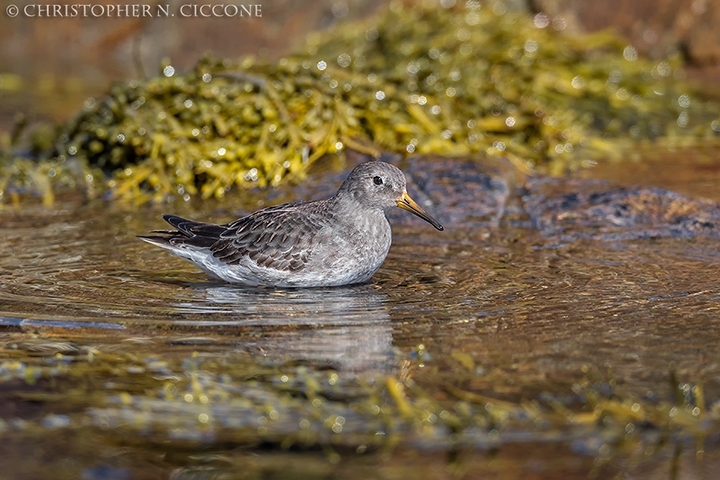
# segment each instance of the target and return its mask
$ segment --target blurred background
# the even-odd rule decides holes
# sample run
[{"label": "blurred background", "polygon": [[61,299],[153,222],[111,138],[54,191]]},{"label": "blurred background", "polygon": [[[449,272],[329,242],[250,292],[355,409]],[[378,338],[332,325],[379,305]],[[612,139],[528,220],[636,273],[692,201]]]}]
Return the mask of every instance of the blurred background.
[{"label": "blurred background", "polygon": [[[276,58],[299,49],[308,33],[351,19],[367,17],[388,0],[328,0],[308,1],[278,0],[241,3],[236,5],[260,5],[261,16],[221,18],[204,18],[198,13],[200,6],[223,4],[209,0],[176,0],[129,2],[125,5],[150,6],[151,16],[122,18],[102,16],[103,8],[118,3],[111,0],[94,0],[88,5],[94,5],[99,16],[51,17],[29,17],[24,12],[37,15],[39,5],[83,5],[61,0],[4,1],[0,17],[0,129],[9,129],[18,111],[34,119],[66,120],[77,111],[86,97],[104,93],[112,81],[144,78],[158,74],[162,60],[168,58],[179,71],[191,68],[203,54],[211,53],[219,57],[235,58],[248,54]],[[711,91],[719,78],[720,44],[720,0],[651,0],[590,2],[577,0],[512,0],[504,2],[508,8],[547,12],[555,28],[588,31],[612,28],[623,36],[643,55],[656,58],[666,55],[668,51],[681,50],[688,63],[688,78],[703,82]],[[159,5],[176,16],[167,17],[156,14]],[[12,4],[20,9],[17,16],[12,17]],[[179,14],[181,8],[191,16],[184,17]]]}]

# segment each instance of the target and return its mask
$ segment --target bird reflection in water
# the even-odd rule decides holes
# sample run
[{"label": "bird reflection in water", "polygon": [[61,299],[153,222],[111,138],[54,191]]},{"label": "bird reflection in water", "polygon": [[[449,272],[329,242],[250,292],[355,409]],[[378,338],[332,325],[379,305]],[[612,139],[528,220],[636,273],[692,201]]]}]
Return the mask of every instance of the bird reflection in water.
[{"label": "bird reflection in water", "polygon": [[385,304],[386,296],[376,292],[374,285],[310,289],[258,289],[215,283],[192,284],[193,289],[203,289],[207,302],[198,301],[176,304],[178,308],[196,313],[212,313],[213,317],[206,320],[186,320],[179,323],[201,326],[243,327],[238,343],[238,347],[267,356],[290,361],[294,360],[307,362],[317,367],[325,367],[356,375],[390,373],[398,364],[393,346],[392,327],[389,313]]}]

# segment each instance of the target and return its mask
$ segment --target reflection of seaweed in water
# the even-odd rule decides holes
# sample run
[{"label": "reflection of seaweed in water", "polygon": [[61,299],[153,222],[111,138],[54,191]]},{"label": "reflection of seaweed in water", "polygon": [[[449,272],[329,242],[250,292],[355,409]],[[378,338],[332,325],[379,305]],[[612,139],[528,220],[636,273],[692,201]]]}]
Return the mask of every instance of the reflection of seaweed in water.
[{"label": "reflection of seaweed in water", "polygon": [[471,391],[478,374],[472,356],[460,350],[423,365],[424,359],[410,360],[400,373],[359,378],[332,371],[318,371],[300,365],[224,351],[196,353],[189,356],[125,353],[111,345],[86,346],[33,339],[6,343],[0,354],[0,383],[10,386],[18,395],[11,397],[14,408],[26,401],[44,405],[49,413],[38,419],[11,418],[0,421],[0,433],[26,435],[40,439],[53,434],[67,436],[66,432],[98,427],[106,438],[121,440],[125,446],[147,452],[149,446],[160,445],[169,451],[177,450],[258,446],[343,448],[353,450],[402,445],[434,451],[453,451],[457,448],[488,450],[519,443],[564,444],[571,442],[573,451],[598,456],[599,464],[639,452],[650,453],[695,440],[702,451],[703,439],[720,424],[718,408],[707,408],[703,388],[679,382],[673,372],[668,376],[676,398],[661,401],[633,397],[616,386],[611,374],[603,375],[591,369],[566,394],[545,392],[531,401],[507,401]]},{"label": "reflection of seaweed in water", "polygon": [[[662,136],[711,137],[717,130],[717,108],[694,101],[674,78],[677,65],[674,61],[651,62],[637,58],[637,54],[618,39],[603,33],[577,37],[555,30],[541,13],[535,17],[469,2],[451,8],[395,4],[366,22],[348,24],[329,32],[310,36],[304,52],[270,64],[247,59],[237,62],[203,59],[192,72],[180,75],[168,64],[158,78],[115,86],[104,99],[86,102],[86,108],[56,140],[55,162],[59,172],[74,161],[98,166],[114,175],[110,185],[117,196],[142,201],[167,195],[221,197],[232,187],[276,185],[285,179],[301,179],[308,165],[321,156],[351,148],[374,152],[380,148],[397,152],[466,155],[477,153],[504,155],[520,166],[549,163],[554,171],[579,165],[587,156],[617,153],[621,140],[637,140]],[[34,181],[25,164],[17,171],[3,167],[0,184],[31,185],[48,192],[52,178],[42,174]],[[716,121],[710,126],[708,109]]]}]

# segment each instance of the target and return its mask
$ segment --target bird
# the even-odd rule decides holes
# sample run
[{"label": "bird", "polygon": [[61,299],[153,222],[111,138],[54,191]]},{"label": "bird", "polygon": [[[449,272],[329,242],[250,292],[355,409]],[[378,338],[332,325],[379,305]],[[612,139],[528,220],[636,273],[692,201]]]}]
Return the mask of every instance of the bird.
[{"label": "bird", "polygon": [[165,249],[177,256],[188,260],[212,277],[226,282],[255,287],[335,287],[368,282],[384,261],[390,249],[392,238],[391,227],[386,214],[393,206],[412,212],[442,232],[443,226],[418,205],[407,193],[405,176],[399,168],[380,160],[371,160],[358,165],[352,170],[335,195],[327,199],[305,202],[293,202],[265,208],[224,225],[192,221],[170,213],[161,215],[176,230],[153,230],[151,235],[139,235],[140,239]]}]

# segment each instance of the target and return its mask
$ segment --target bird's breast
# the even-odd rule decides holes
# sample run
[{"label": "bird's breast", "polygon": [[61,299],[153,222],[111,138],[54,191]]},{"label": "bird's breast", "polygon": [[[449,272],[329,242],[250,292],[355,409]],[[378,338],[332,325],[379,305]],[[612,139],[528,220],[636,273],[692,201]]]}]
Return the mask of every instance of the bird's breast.
[{"label": "bird's breast", "polygon": [[315,244],[325,246],[315,251],[309,266],[324,270],[327,275],[369,277],[379,268],[387,255],[392,241],[391,228],[383,213],[381,217],[375,216],[357,218],[354,222],[343,225],[335,224],[330,228],[326,228],[319,232]]}]

